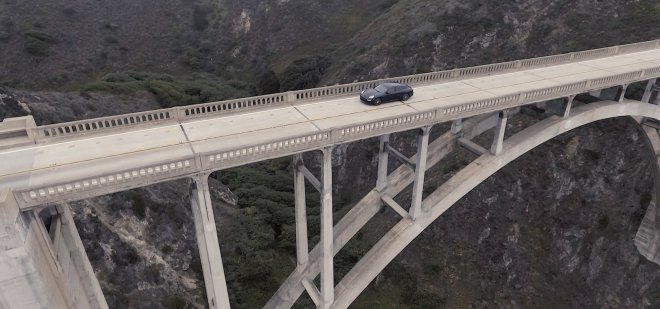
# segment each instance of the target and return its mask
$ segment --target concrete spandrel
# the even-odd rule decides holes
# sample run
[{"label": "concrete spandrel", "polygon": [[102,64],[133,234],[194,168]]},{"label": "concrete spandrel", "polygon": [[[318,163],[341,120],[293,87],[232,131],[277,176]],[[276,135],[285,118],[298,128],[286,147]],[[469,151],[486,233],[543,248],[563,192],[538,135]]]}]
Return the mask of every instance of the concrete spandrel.
[{"label": "concrete spandrel", "polygon": [[306,122],[276,127],[265,130],[257,130],[219,137],[195,141],[191,143],[192,147],[197,154],[202,154],[219,152],[233,150],[248,146],[258,145],[264,143],[271,142],[305,134],[311,134],[319,131],[313,124]]},{"label": "concrete spandrel", "polygon": [[414,109],[406,105],[399,104],[397,105],[386,105],[390,103],[383,103],[383,108],[375,109],[363,112],[340,116],[316,120],[312,122],[322,130],[325,129],[337,128],[345,126],[359,124],[386,118],[394,117],[416,112]]},{"label": "concrete spandrel", "polygon": [[237,114],[196,121],[183,123],[182,125],[190,141],[196,141],[225,136],[231,136],[244,133],[280,127],[294,123],[300,123],[309,121],[301,113],[291,106],[287,107],[254,111],[250,113]]},{"label": "concrete spandrel", "polygon": [[497,96],[501,96],[514,94],[522,92],[529,91],[551,87],[557,86],[563,84],[559,82],[554,80],[539,80],[541,81],[536,81],[524,83],[503,87],[496,88],[492,88],[487,91]]},{"label": "concrete spandrel", "polygon": [[352,114],[368,112],[370,111],[387,108],[398,105],[404,104],[398,101],[382,103],[381,105],[375,106],[366,104],[361,101],[358,94],[352,97],[319,102],[297,105],[296,108],[310,120],[316,120]]},{"label": "concrete spandrel", "polygon": [[595,71],[597,71],[595,68],[577,63],[570,63],[572,64],[567,64],[545,67],[546,68],[535,69],[527,71],[528,73],[545,78],[554,78]]},{"label": "concrete spandrel", "polygon": [[418,111],[428,111],[433,110],[437,108],[447,107],[463,103],[471,102],[477,100],[482,100],[491,98],[496,97],[492,94],[487,91],[478,91],[464,94],[447,97],[438,97],[433,99],[429,99],[424,101],[414,102],[409,103],[408,105]]},{"label": "concrete spandrel", "polygon": [[524,71],[522,72],[518,72],[502,74],[497,75],[465,80],[463,82],[483,90],[507,86],[529,82],[541,80],[543,79],[543,77],[537,76]]}]

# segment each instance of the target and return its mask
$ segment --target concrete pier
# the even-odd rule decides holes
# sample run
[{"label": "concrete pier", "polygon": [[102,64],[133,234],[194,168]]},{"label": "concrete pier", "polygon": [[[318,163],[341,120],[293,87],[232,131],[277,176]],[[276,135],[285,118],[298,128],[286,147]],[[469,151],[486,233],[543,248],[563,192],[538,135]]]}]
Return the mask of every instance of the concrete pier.
[{"label": "concrete pier", "polygon": [[207,294],[210,308],[215,308],[224,309],[230,307],[224,272],[213,211],[208,184],[208,174],[200,174],[193,178],[191,185],[191,204],[196,231],[197,238]]},{"label": "concrete pier", "polygon": [[635,240],[635,244],[640,254],[650,261],[660,265],[660,228],[658,228],[657,215],[657,207],[655,203],[651,203],[648,208],[636,235]]},{"label": "concrete pier", "polygon": [[51,222],[51,231],[47,231],[41,219],[35,211],[21,213],[14,197],[7,190],[0,192],[0,287],[0,308],[82,308],[104,309],[108,307],[83,247],[68,206],[60,206]]}]

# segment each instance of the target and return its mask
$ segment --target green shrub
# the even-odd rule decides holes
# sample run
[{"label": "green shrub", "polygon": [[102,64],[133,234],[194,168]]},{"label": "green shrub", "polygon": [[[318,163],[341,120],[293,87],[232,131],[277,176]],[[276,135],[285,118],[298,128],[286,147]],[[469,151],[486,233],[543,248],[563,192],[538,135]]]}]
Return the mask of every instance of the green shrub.
[{"label": "green shrub", "polygon": [[601,153],[600,153],[597,151],[592,150],[588,149],[585,149],[584,152],[586,157],[592,161],[598,161],[601,157]]},{"label": "green shrub", "polygon": [[105,37],[104,40],[105,43],[108,44],[118,44],[119,42],[117,38],[115,37]]},{"label": "green shrub", "polygon": [[57,40],[52,36],[44,32],[40,31],[32,30],[33,31],[28,31],[24,33],[24,34],[26,38],[30,38],[41,41],[46,43],[53,44],[57,43]]},{"label": "green shrub", "polygon": [[52,36],[44,32],[33,30],[24,33],[25,43],[25,47],[28,53],[36,57],[48,57],[51,53],[50,47],[58,42],[53,36]]},{"label": "green shrub", "polygon": [[253,95],[249,85],[240,81],[232,80],[226,81],[211,75],[197,74],[187,78],[176,78],[171,75],[129,71],[107,74],[98,80],[87,84],[83,91],[92,92],[105,92],[117,94],[131,94],[144,89],[154,94],[161,106],[168,107],[218,101]]},{"label": "green shrub", "polygon": [[146,203],[144,198],[142,194],[138,192],[134,191],[131,191],[130,196],[132,210],[135,215],[140,219],[144,219],[146,215]]},{"label": "green shrub", "polygon": [[200,7],[201,6],[196,6],[193,11],[193,26],[196,31],[203,31],[207,28],[209,24],[208,17],[208,8]]},{"label": "green shrub", "polygon": [[139,90],[143,90],[144,88],[143,84],[138,82],[130,82],[112,83],[100,81],[94,81],[96,82],[89,83],[84,89],[85,92],[104,92],[116,94],[132,94]]},{"label": "green shrub", "polygon": [[170,296],[172,297],[165,298],[162,303],[163,306],[168,309],[176,309],[187,308],[188,304],[188,302],[183,298],[179,296]]},{"label": "green shrub", "polygon": [[190,97],[185,94],[185,89],[180,85],[173,83],[163,81],[159,80],[152,80],[147,83],[147,87],[149,91],[153,93],[157,98],[157,99],[163,107],[170,107],[180,105],[187,105],[192,103],[196,103],[187,99]]},{"label": "green shrub", "polygon": [[276,93],[280,91],[280,83],[275,73],[272,70],[268,70],[262,74],[259,80],[258,85],[258,90],[261,95]]},{"label": "green shrub", "polygon": [[129,264],[132,265],[137,263],[140,262],[141,258],[137,251],[132,247],[130,246],[127,247],[126,255],[126,259]]},{"label": "green shrub", "polygon": [[601,230],[603,230],[607,228],[609,224],[609,218],[607,214],[602,214],[599,216],[598,223],[598,228]]},{"label": "green shrub", "polygon": [[308,57],[296,60],[289,65],[282,74],[280,81],[281,89],[283,91],[298,90],[316,87],[331,64],[331,62],[329,58],[322,56],[315,56],[313,57]]}]

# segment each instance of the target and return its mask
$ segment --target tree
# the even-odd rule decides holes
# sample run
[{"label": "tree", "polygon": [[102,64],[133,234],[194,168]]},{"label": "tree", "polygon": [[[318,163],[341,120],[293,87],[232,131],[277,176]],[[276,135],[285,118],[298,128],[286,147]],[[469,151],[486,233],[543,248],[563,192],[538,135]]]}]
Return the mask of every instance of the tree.
[{"label": "tree", "polygon": [[285,70],[282,75],[281,82],[281,91],[300,90],[317,86],[322,77],[326,72],[331,63],[330,58],[323,56],[315,56],[298,59],[292,62]]}]

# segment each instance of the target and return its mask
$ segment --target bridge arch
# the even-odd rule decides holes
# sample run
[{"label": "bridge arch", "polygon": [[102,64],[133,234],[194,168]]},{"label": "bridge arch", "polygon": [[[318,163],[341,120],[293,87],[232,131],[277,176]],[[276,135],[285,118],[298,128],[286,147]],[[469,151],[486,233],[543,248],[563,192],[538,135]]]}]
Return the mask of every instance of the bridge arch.
[{"label": "bridge arch", "polygon": [[[660,108],[652,104],[630,101],[624,103],[605,101],[574,108],[570,117],[563,118],[553,117],[533,125],[506,140],[501,154],[497,156],[487,154],[479,157],[438,188],[423,201],[424,214],[414,221],[409,218],[403,219],[382,237],[336,286],[335,300],[331,308],[347,308],[378,274],[414,239],[441,215],[460,199],[489,177],[514,160],[536,147],[557,136],[584,125],[601,120],[610,118],[628,116],[638,119],[644,117],[660,120]],[[645,129],[648,141],[656,155],[660,152],[660,138],[654,128]],[[658,159],[655,159],[655,186],[658,193]],[[655,221],[656,231],[660,222],[660,212],[655,212]]]}]

